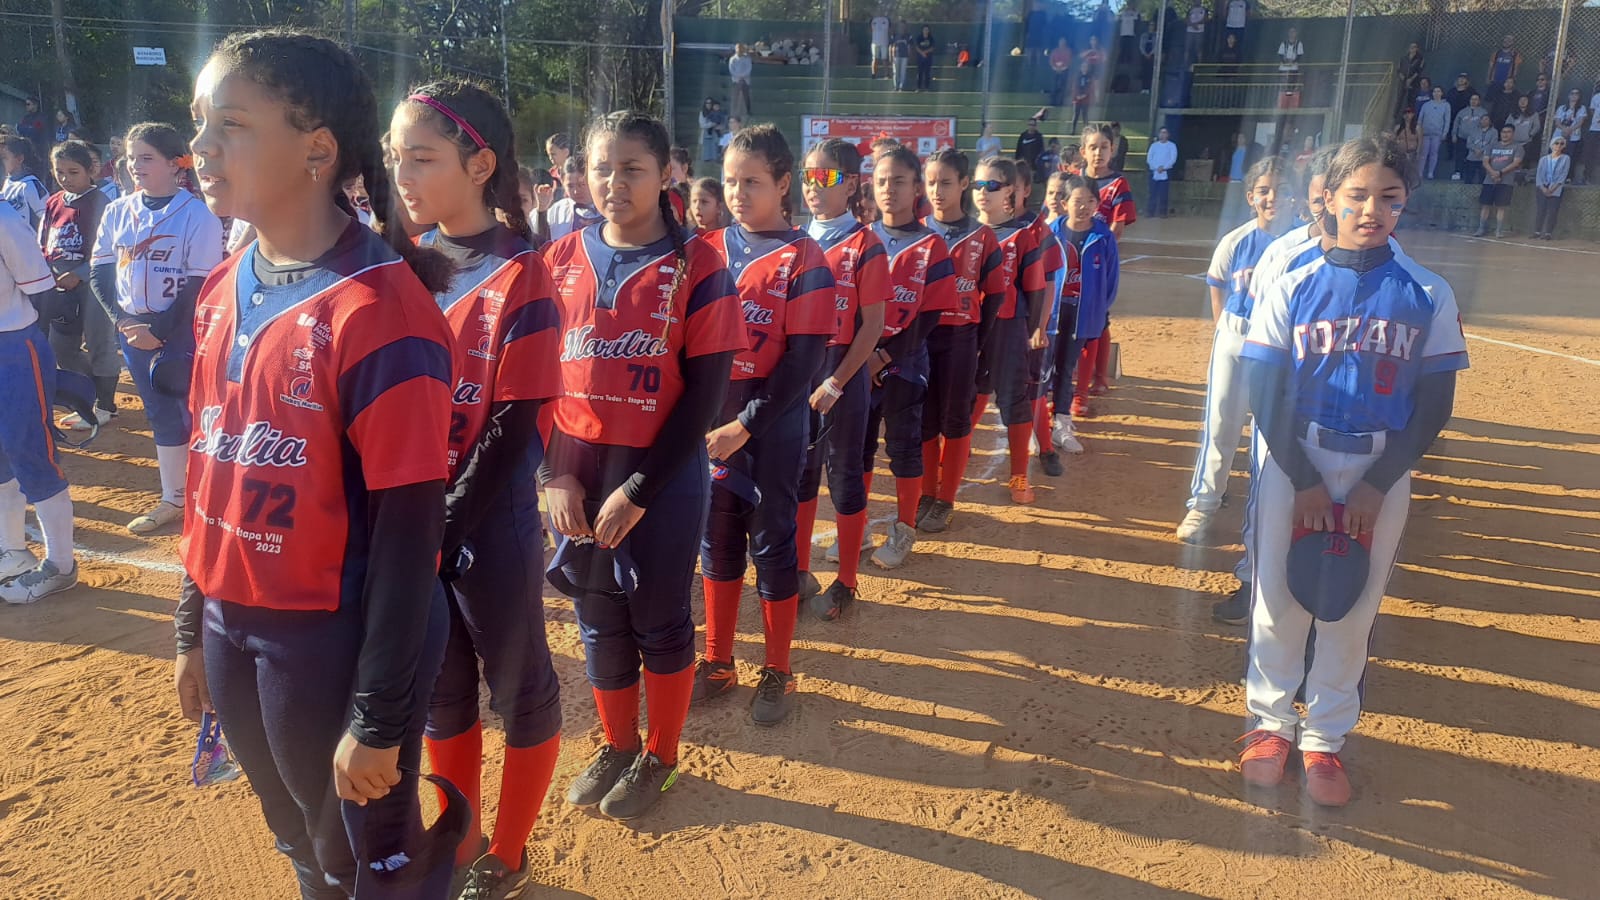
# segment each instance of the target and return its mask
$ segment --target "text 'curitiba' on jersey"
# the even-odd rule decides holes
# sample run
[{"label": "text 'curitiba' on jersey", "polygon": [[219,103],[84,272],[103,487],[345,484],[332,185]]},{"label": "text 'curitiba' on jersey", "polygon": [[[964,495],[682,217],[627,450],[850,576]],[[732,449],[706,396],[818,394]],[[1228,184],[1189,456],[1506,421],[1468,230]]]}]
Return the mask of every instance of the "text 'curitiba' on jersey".
[{"label": "text 'curitiba' on jersey", "polygon": [[835,280],[820,245],[800,229],[754,233],[736,225],[705,234],[703,239],[720,254],[735,282],[749,339],[749,347],[735,357],[731,375],[733,381],[765,379],[783,356],[788,335],[835,335],[837,325],[835,311]]},{"label": "text 'curitiba' on jersey", "polygon": [[[523,239],[504,227],[495,229],[495,246],[471,267],[457,270],[448,289],[435,296],[452,333],[452,412],[449,433],[449,463],[453,478],[481,436],[494,402],[554,399],[560,392],[559,347],[560,325],[548,269],[542,257]],[[420,236],[418,244],[431,247],[439,237],[435,230]]]},{"label": "text 'curitiba' on jersey", "polygon": [[358,600],[365,580],[369,492],[447,478],[446,433],[450,410],[450,332],[433,298],[397,254],[380,237],[353,220],[333,248],[303,279],[287,285],[262,285],[255,275],[255,244],[229,258],[209,276],[197,301],[195,366],[190,401],[193,417],[182,552],[186,570],[206,595],[239,604],[289,610],[331,610]]},{"label": "text 'curitiba' on jersey", "polygon": [[1324,429],[1350,434],[1402,430],[1412,418],[1417,381],[1425,374],[1466,369],[1468,361],[1464,335],[1452,290],[1445,281],[1408,258],[1396,256],[1365,273],[1329,262],[1336,250],[1265,285],[1254,311],[1242,356],[1292,368],[1297,422],[1312,421]]},{"label": "text 'curitiba' on jersey", "polygon": [[560,317],[562,394],[556,405],[555,424],[563,434],[591,443],[636,447],[650,447],[683,392],[683,359],[749,348],[749,343],[735,287],[717,252],[700,236],[685,236],[686,265],[682,273],[669,237],[639,248],[613,248],[603,240],[603,226],[591,226],[547,246],[543,251],[550,268]]}]

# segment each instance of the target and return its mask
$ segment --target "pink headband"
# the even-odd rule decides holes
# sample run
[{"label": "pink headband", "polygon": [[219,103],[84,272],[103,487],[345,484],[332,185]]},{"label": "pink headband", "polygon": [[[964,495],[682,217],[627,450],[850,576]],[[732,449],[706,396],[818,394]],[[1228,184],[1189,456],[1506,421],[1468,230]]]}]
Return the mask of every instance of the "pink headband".
[{"label": "pink headband", "polygon": [[410,95],[408,99],[429,106],[445,116],[457,125],[472,139],[479,149],[487,149],[487,144],[477,131],[466,120],[440,101],[428,95],[418,93]]}]

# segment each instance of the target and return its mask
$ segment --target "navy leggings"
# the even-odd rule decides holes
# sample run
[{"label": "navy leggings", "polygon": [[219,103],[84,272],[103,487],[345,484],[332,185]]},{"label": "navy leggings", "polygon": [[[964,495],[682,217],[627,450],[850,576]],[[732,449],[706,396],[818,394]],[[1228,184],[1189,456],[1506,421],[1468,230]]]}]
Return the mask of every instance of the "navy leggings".
[{"label": "navy leggings", "polygon": [[[616,554],[591,543],[582,545],[560,572],[570,586],[586,657],[586,673],[592,685],[601,690],[621,690],[639,682],[641,664],[652,672],[668,676],[686,668],[694,661],[694,627],[691,615],[690,594],[698,551],[705,528],[710,482],[708,461],[703,451],[688,462],[656,496],[626,540],[638,587],[631,594],[620,587],[615,576]],[[556,432],[553,440],[561,444],[558,457],[564,461],[557,474],[574,474],[587,493],[586,511],[591,521],[605,499],[634,471],[645,449],[611,445],[590,444]]]},{"label": "navy leggings", "polygon": [[[337,611],[288,611],[245,606],[209,598],[205,601],[202,645],[209,690],[228,742],[256,794],[279,851],[290,857],[304,900],[342,900],[355,894],[356,845],[364,845],[370,858],[382,858],[402,847],[413,847],[423,831],[417,777],[428,699],[443,653],[448,623],[443,591],[436,591],[428,611],[429,627],[418,659],[414,718],[400,748],[401,780],[386,797],[361,806],[336,798],[332,759],[350,721],[363,626],[359,602],[347,602]],[[438,873],[407,889],[385,892],[386,898],[437,898],[446,893],[451,870],[448,853]]]},{"label": "navy leggings", "polygon": [[530,456],[498,494],[468,543],[475,559],[470,569],[445,590],[449,599],[450,629],[442,666],[429,708],[428,738],[443,740],[463,733],[479,721],[479,659],[482,663],[482,677],[489,687],[491,708],[502,717],[508,747],[534,747],[559,733],[561,725],[559,686],[548,646],[542,598],[544,575],[542,528]]},{"label": "navy leggings", "polygon": [[956,440],[972,433],[971,415],[976,399],[976,377],[978,366],[978,326],[974,324],[957,326],[939,326],[932,329],[926,342],[930,359],[928,386],[922,419],[922,438],[924,442],[939,437]]},{"label": "navy leggings", "polygon": [[1008,426],[1032,422],[1030,386],[1038,382],[1032,373],[1039,356],[1028,348],[1027,322],[1020,313],[1014,318],[996,320],[981,353],[976,381],[978,393],[992,394],[1003,424]]},{"label": "navy leggings", "polygon": [[[713,486],[709,500],[709,513],[700,562],[704,576],[713,581],[734,581],[743,579],[748,559],[755,564],[758,595],[767,601],[781,601],[798,594],[796,538],[799,484],[808,442],[809,406],[803,398],[782,412],[763,435],[751,438],[726,464],[750,477],[761,494],[757,503],[730,490]],[[723,422],[730,421],[764,385],[764,380],[734,381],[725,400]]]},{"label": "navy leggings", "polygon": [[[843,392],[825,417],[810,412],[810,439],[798,492],[799,502],[815,500],[819,494],[823,467],[826,462],[831,503],[839,516],[855,515],[865,509],[867,501],[863,480],[861,449],[864,445],[872,386],[864,364],[843,388]],[[848,346],[829,347],[826,361],[812,387],[813,391],[836,370]]]}]

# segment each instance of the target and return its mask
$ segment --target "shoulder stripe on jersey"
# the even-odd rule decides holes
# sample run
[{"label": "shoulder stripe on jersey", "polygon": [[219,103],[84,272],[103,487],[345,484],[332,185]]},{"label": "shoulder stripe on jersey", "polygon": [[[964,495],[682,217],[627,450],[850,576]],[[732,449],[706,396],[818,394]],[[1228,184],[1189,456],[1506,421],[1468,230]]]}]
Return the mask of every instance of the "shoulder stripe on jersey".
[{"label": "shoulder stripe on jersey", "polygon": [[1043,255],[1042,247],[1036,247],[1023,254],[1019,267],[1019,272],[1027,267],[1038,263]]},{"label": "shoulder stripe on jersey", "polygon": [[496,265],[476,283],[459,291],[453,296],[448,296],[451,291],[448,287],[445,293],[448,299],[445,308],[452,308],[463,299],[476,293],[488,282],[503,272],[514,262],[523,256],[535,253],[531,248],[526,248],[509,257],[501,257]]},{"label": "shoulder stripe on jersey", "polygon": [[834,286],[834,279],[830,269],[825,265],[812,268],[802,274],[791,283],[789,294],[790,298],[799,297],[820,290],[824,290]]},{"label": "shoulder stripe on jersey", "polygon": [[982,265],[981,272],[985,276],[1002,267],[1004,263],[1004,252],[998,245],[993,249],[985,259]]},{"label": "shoulder stripe on jersey", "polygon": [[509,344],[516,340],[560,327],[560,317],[558,308],[551,298],[541,298],[518,308],[507,323],[503,344]]},{"label": "shoulder stripe on jersey", "polygon": [[731,277],[725,268],[719,268],[702,278],[694,286],[686,310],[686,316],[691,316],[718,300],[728,296],[737,296],[737,290]]},{"label": "shoulder stripe on jersey", "polygon": [[857,262],[858,268],[870,261],[882,256],[887,256],[887,250],[881,241],[875,241],[868,243],[867,247],[861,254]]},{"label": "shoulder stripe on jersey", "polygon": [[945,278],[953,277],[955,273],[953,262],[948,257],[939,260],[929,267],[925,275],[925,284],[931,284]]},{"label": "shoulder stripe on jersey", "polygon": [[450,386],[451,358],[449,349],[440,343],[421,337],[411,336],[398,339],[375,350],[357,362],[339,376],[337,386],[347,428],[370,405],[389,389],[417,377],[433,378]]}]

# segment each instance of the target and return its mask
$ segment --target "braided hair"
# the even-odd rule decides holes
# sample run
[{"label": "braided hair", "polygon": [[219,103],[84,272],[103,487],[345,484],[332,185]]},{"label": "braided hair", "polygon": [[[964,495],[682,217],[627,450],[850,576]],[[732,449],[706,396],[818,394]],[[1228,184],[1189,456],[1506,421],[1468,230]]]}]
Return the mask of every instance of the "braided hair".
[{"label": "braided hair", "polygon": [[[771,124],[761,124],[742,129],[734,135],[728,148],[729,153],[736,151],[744,154],[758,156],[765,160],[775,184],[782,182],[786,178],[792,178],[795,166],[795,158],[786,140],[777,127]],[[791,191],[784,191],[781,200],[782,213],[786,221],[792,221]]]},{"label": "braided hair", "polygon": [[455,143],[463,166],[470,157],[486,148],[494,154],[496,167],[482,189],[482,201],[508,229],[531,242],[532,230],[521,204],[514,132],[510,118],[504,106],[493,94],[476,84],[456,79],[444,79],[413,88],[407,97],[422,95],[446,106],[475,130],[485,146],[481,147],[463,127],[434,108],[416,100],[403,101],[416,121],[430,123],[445,137]]},{"label": "braided hair", "polygon": [[[618,111],[596,119],[587,129],[583,143],[585,148],[591,147],[598,141],[608,141],[626,138],[639,141],[656,160],[664,173],[669,169],[671,142],[665,126],[658,120],[642,112],[630,111]],[[678,222],[669,197],[670,188],[664,185],[658,196],[658,206],[667,234],[671,241],[675,260],[675,270],[670,290],[674,299],[687,278],[689,265],[687,256],[685,230]],[[661,339],[666,339],[666,327]],[[568,161],[579,156],[575,153]]]},{"label": "braided hair", "polygon": [[818,143],[807,156],[823,161],[833,162],[833,166],[842,171],[844,179],[856,179],[855,187],[850,191],[846,201],[847,208],[858,221],[866,222],[865,202],[861,186],[861,175],[862,157],[858,147],[854,144],[838,138],[831,138]]},{"label": "braided hair", "polygon": [[453,265],[439,252],[415,246],[401,225],[397,196],[387,170],[376,101],[370,81],[352,55],[328,39],[289,30],[268,30],[228,35],[218,46],[212,58],[225,64],[228,72],[245,77],[267,90],[286,105],[289,124],[305,133],[326,127],[339,148],[333,173],[321,183],[338,208],[355,218],[355,210],[341,188],[347,181],[361,175],[371,199],[375,230],[408,265],[431,293],[446,289],[453,275]]}]

